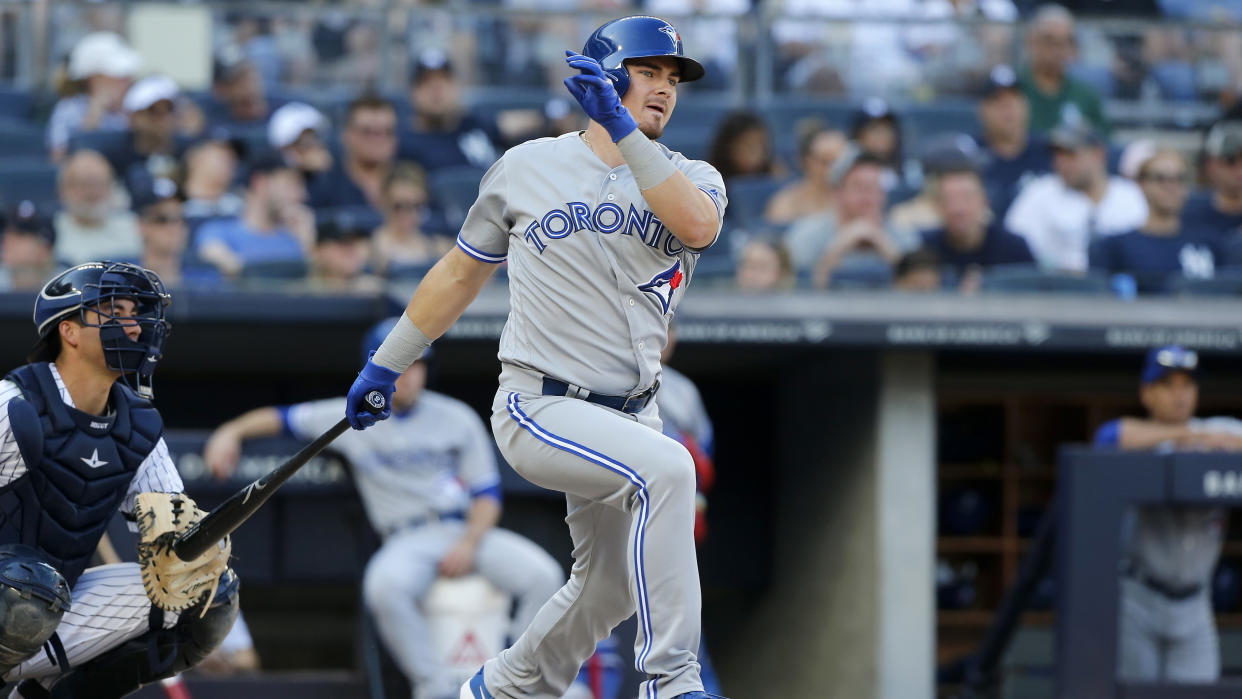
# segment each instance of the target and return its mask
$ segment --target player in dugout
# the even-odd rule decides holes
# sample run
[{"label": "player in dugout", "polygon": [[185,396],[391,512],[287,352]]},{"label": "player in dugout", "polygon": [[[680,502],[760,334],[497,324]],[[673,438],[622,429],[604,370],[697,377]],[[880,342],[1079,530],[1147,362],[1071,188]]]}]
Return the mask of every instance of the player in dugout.
[{"label": "player in dugout", "polygon": [[[1215,682],[1220,676],[1220,654],[1210,595],[1212,576],[1221,552],[1227,514],[1220,508],[1158,505],[1137,507],[1125,522],[1124,533],[1119,631],[1118,676],[1127,681],[1197,683]],[[1095,446],[1135,450],[1242,451],[1242,421],[1231,417],[1197,418],[1199,357],[1196,352],[1174,344],[1150,350],[1141,375],[1140,399],[1149,416],[1145,418],[1126,417],[1104,423],[1095,434]]]}]

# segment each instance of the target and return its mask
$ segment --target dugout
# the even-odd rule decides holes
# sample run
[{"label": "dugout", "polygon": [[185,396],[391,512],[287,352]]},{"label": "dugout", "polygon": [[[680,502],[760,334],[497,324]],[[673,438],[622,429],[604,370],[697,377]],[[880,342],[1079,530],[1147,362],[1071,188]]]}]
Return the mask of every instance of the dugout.
[{"label": "dugout", "polygon": [[[1052,495],[1058,444],[1085,440],[1098,422],[1137,409],[1137,377],[1143,349],[1175,341],[1201,351],[1204,359],[1202,414],[1242,414],[1242,326],[1236,322],[1236,302],[1196,298],[1123,301],[1104,297],[797,294],[767,297],[704,289],[688,298],[678,313],[680,345],[671,363],[699,383],[716,426],[719,479],[709,505],[710,537],[700,553],[706,636],[729,692],[738,697],[810,696],[921,699],[935,696],[935,665],[978,643],[1026,545],[1020,514]],[[156,382],[157,402],[169,426],[191,442],[220,421],[257,405],[305,400],[342,393],[360,364],[359,342],[369,324],[401,308],[409,289],[394,289],[390,298],[261,290],[177,294],[169,316],[174,326]],[[267,548],[247,554],[251,571],[244,608],[270,668],[357,668],[357,592],[350,576],[367,549],[365,520],[341,475],[327,466],[310,471],[274,499],[270,522],[246,525]],[[495,389],[495,347],[508,301],[503,285],[491,285],[439,345],[436,386],[486,413]],[[566,561],[569,546],[561,502],[511,480],[504,525],[530,535]],[[941,495],[969,486],[994,503],[971,534],[937,533]],[[2,294],[3,363],[15,367],[33,339],[29,294]],[[975,601],[963,608],[937,610],[937,559],[975,562]],[[1050,609],[1026,617],[1036,651],[1020,662],[1021,680],[1034,687],[1053,676],[1048,640],[1055,619]],[[307,566],[344,529],[355,543],[328,564]],[[1226,671],[1240,667],[1242,655],[1227,641]],[[1223,615],[1222,633],[1242,628],[1242,616]],[[207,485],[189,469],[190,490]]]}]

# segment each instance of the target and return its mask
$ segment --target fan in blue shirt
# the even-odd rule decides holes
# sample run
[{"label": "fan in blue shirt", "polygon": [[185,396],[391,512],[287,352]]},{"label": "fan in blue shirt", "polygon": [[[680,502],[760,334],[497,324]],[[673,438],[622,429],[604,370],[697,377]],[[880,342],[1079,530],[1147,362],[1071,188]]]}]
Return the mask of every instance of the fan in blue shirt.
[{"label": "fan in blue shirt", "polygon": [[1127,274],[1133,277],[1140,293],[1160,293],[1168,290],[1171,279],[1179,275],[1189,278],[1210,278],[1214,276],[1219,252],[1217,236],[1183,228],[1180,216],[1187,197],[1188,169],[1180,153],[1171,149],[1159,149],[1139,167],[1137,179],[1148,203],[1149,216],[1142,228],[1123,234],[1101,238],[1093,243],[1089,252],[1089,267],[1113,274]]},{"label": "fan in blue shirt", "polygon": [[1211,191],[1194,194],[1189,198],[1181,215],[1182,229],[1193,233],[1226,238],[1242,238],[1242,121],[1222,121],[1213,126],[1208,132],[1204,142],[1205,165],[1206,173],[1211,184]]},{"label": "fan in blue shirt", "polygon": [[460,88],[450,63],[442,51],[434,49],[421,52],[414,67],[410,91],[413,114],[412,128],[402,133],[398,156],[404,160],[414,160],[429,172],[441,168],[457,166],[490,167],[500,153],[500,137],[495,123],[479,115],[466,113],[460,99]]},{"label": "fan in blue shirt", "polygon": [[1004,215],[1023,183],[1030,177],[1051,172],[1051,150],[1046,141],[1032,136],[1029,131],[1030,105],[1018,82],[1017,74],[1009,65],[997,65],[990,72],[978,106],[978,113],[983,132],[977,141],[989,159],[982,172],[995,220],[1004,220]]},{"label": "fan in blue shirt", "polygon": [[395,107],[383,97],[364,95],[353,100],[347,107],[344,126],[341,133],[342,154],[331,169],[316,176],[310,186],[310,205],[323,216],[327,210],[347,210],[354,219],[368,219],[374,227],[381,222],[382,183],[396,161],[397,141],[397,117]]},{"label": "fan in blue shirt", "polygon": [[995,265],[1020,264],[1034,264],[1034,259],[1024,238],[1005,231],[998,222],[989,224],[988,205],[980,175],[972,170],[960,170],[941,174],[936,196],[944,221],[944,227],[925,232],[923,236],[923,246],[935,252],[943,265],[953,267],[960,274],[973,267],[983,268]]},{"label": "fan in blue shirt", "polygon": [[195,249],[200,258],[213,264],[227,277],[237,277],[245,268],[259,265],[287,264],[304,272],[307,253],[314,240],[314,215],[304,204],[306,192],[300,171],[284,163],[277,155],[258,160],[251,168],[243,211],[239,217],[216,219],[203,223],[196,233]]}]

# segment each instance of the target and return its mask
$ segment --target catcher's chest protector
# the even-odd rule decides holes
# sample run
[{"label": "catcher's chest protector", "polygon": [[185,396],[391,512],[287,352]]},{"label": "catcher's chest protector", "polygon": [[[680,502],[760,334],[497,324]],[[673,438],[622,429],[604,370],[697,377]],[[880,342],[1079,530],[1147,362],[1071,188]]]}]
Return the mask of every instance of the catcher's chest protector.
[{"label": "catcher's chest protector", "polygon": [[112,516],[116,513],[140,464],[151,453],[162,434],[162,421],[155,408],[119,383],[113,385],[110,397],[111,415],[104,417],[90,415],[64,404],[46,362],[21,367],[10,374],[38,415],[38,425],[28,424],[21,419],[9,421],[19,445],[36,429],[41,430],[42,459],[35,463],[26,462],[27,472],[0,491],[0,544],[21,543],[41,550],[72,586],[87,565]]}]

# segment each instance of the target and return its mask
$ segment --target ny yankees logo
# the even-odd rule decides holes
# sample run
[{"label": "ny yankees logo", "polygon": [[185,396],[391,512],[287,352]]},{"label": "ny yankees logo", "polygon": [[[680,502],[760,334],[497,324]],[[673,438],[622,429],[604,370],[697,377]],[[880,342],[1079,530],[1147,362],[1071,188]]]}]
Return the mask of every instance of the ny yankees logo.
[{"label": "ny yankees logo", "polygon": [[98,456],[98,450],[95,448],[90,458],[80,457],[81,460],[87,465],[92,468],[98,468],[109,463],[106,461],[100,460]]},{"label": "ny yankees logo", "polygon": [[668,269],[658,274],[645,284],[638,286],[639,290],[652,294],[659,300],[664,313],[668,312],[671,304],[674,291],[680,286],[683,280],[683,274],[680,268],[680,259]]}]

